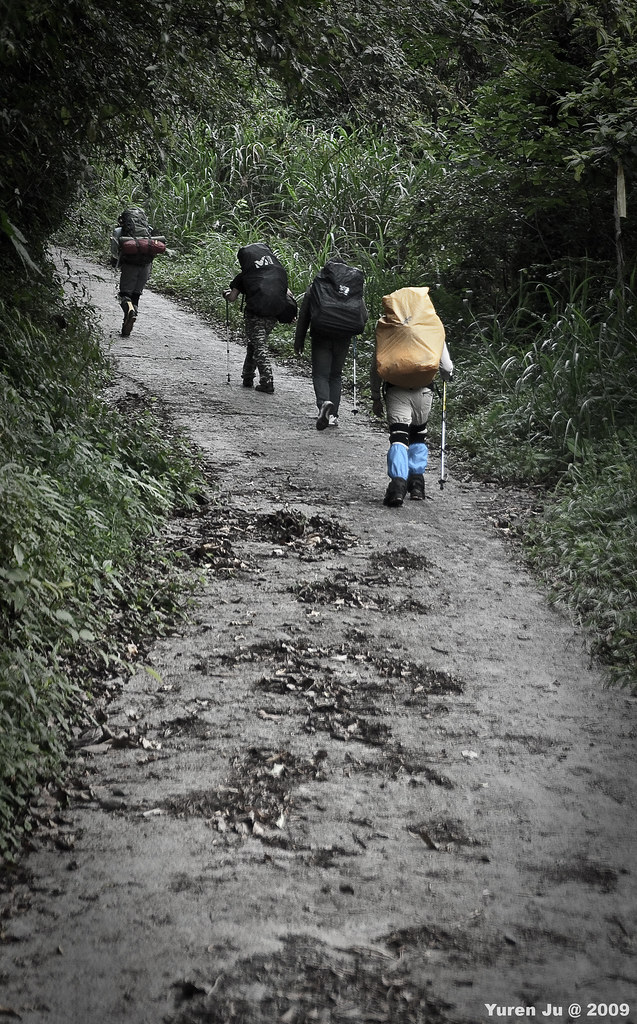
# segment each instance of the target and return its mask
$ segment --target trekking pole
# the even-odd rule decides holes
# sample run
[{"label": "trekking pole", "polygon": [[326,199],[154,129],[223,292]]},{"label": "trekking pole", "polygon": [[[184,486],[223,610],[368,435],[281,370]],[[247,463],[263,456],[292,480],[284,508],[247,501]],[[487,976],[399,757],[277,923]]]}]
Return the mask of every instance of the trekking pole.
[{"label": "trekking pole", "polygon": [[443,382],[442,399],[441,441],[440,474],[439,484],[442,491],[446,481],[445,466],[446,444],[446,381]]},{"label": "trekking pole", "polygon": [[357,382],[356,378],[357,366],[357,339],[355,335],[353,342],[353,386],[354,390],[353,399],[354,403],[353,412],[354,416],[358,413],[357,400],[357,392],[356,388]]},{"label": "trekking pole", "polygon": [[227,380],[226,382],[229,386],[230,382],[230,357],[229,334],[229,303],[226,297],[226,344],[227,366]]}]

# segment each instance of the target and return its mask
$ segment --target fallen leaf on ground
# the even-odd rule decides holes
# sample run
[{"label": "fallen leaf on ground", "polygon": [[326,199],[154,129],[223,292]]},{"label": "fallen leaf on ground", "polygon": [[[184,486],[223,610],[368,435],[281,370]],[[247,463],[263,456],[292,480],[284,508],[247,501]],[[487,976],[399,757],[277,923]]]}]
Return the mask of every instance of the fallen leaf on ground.
[{"label": "fallen leaf on ground", "polygon": [[426,830],[422,829],[415,831],[408,829],[409,834],[415,838],[420,838],[432,849],[437,850],[441,849],[439,845],[429,834]]}]

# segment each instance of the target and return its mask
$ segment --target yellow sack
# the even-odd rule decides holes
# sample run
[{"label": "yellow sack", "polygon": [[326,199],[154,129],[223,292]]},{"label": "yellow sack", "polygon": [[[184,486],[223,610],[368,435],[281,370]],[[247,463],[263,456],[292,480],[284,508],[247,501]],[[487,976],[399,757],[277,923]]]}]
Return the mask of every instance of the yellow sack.
[{"label": "yellow sack", "polygon": [[388,383],[407,388],[425,387],[431,383],[438,369],[445,339],[444,326],[436,313],[427,287],[405,287],[383,297],[383,313],[376,325],[376,364],[379,376]]}]

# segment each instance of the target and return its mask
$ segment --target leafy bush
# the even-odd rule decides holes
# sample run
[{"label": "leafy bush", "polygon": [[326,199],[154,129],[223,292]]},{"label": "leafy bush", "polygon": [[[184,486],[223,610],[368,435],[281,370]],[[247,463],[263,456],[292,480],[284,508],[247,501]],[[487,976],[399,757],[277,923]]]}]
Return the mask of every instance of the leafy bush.
[{"label": "leafy bush", "polygon": [[456,400],[463,417],[458,428],[458,437],[479,470],[503,480],[522,479],[555,484],[571,464],[587,457],[591,444],[617,435],[617,431],[634,428],[634,396],[637,385],[637,308],[630,293],[626,304],[613,294],[604,301],[583,282],[566,299],[546,286],[526,285],[511,310],[498,315],[478,317],[467,324],[468,342]]},{"label": "leafy bush", "polygon": [[174,562],[160,554],[153,539],[171,508],[193,506],[202,478],[183,440],[166,438],[156,418],[147,410],[132,420],[107,404],[101,391],[110,376],[90,310],[62,299],[59,287],[51,280],[38,299],[32,294],[19,305],[0,304],[0,556],[0,853],[9,853],[18,836],[17,825],[37,778],[55,775],[63,761],[70,728],[81,708],[91,675],[127,661],[122,629],[116,629],[125,612],[126,629],[161,631],[180,608],[179,588],[191,586]]}]

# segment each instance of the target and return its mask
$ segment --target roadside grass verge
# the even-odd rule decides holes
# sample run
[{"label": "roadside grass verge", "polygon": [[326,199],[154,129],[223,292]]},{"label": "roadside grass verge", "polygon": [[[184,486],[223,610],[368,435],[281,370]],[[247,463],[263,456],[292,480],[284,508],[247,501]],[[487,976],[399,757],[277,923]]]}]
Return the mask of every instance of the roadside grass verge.
[{"label": "roadside grass verge", "polygon": [[574,618],[586,628],[592,652],[608,667],[609,679],[624,686],[637,686],[637,305],[634,292],[593,291],[591,279],[579,277],[566,291],[526,282],[511,307],[496,315],[467,318],[468,359],[455,393],[454,433],[475,474],[508,483],[535,483],[547,488],[549,498],[543,516],[528,524],[525,547],[532,564],[543,575],[553,599],[567,605]]},{"label": "roadside grass verge", "polygon": [[131,419],[106,402],[103,390],[112,372],[99,344],[99,330],[89,307],[65,298],[51,268],[36,290],[15,288],[13,303],[0,303],[0,780],[0,856],[11,857],[31,827],[27,803],[39,780],[59,777],[64,766],[73,724],[80,716],[93,682],[104,672],[126,673],[131,666],[131,651],[148,636],[164,632],[184,611],[196,580],[160,543],[161,526],[174,510],[195,507],[204,480],[192,452],[179,436],[169,437],[150,409]]},{"label": "roadside grass verge", "polygon": [[610,677],[615,683],[628,687],[636,685],[637,643],[637,436],[632,433],[593,445],[578,463],[573,463],[558,486],[547,515],[529,525],[526,547],[531,562],[547,583],[555,600],[568,607],[575,619],[587,629],[592,653],[608,668]]}]

